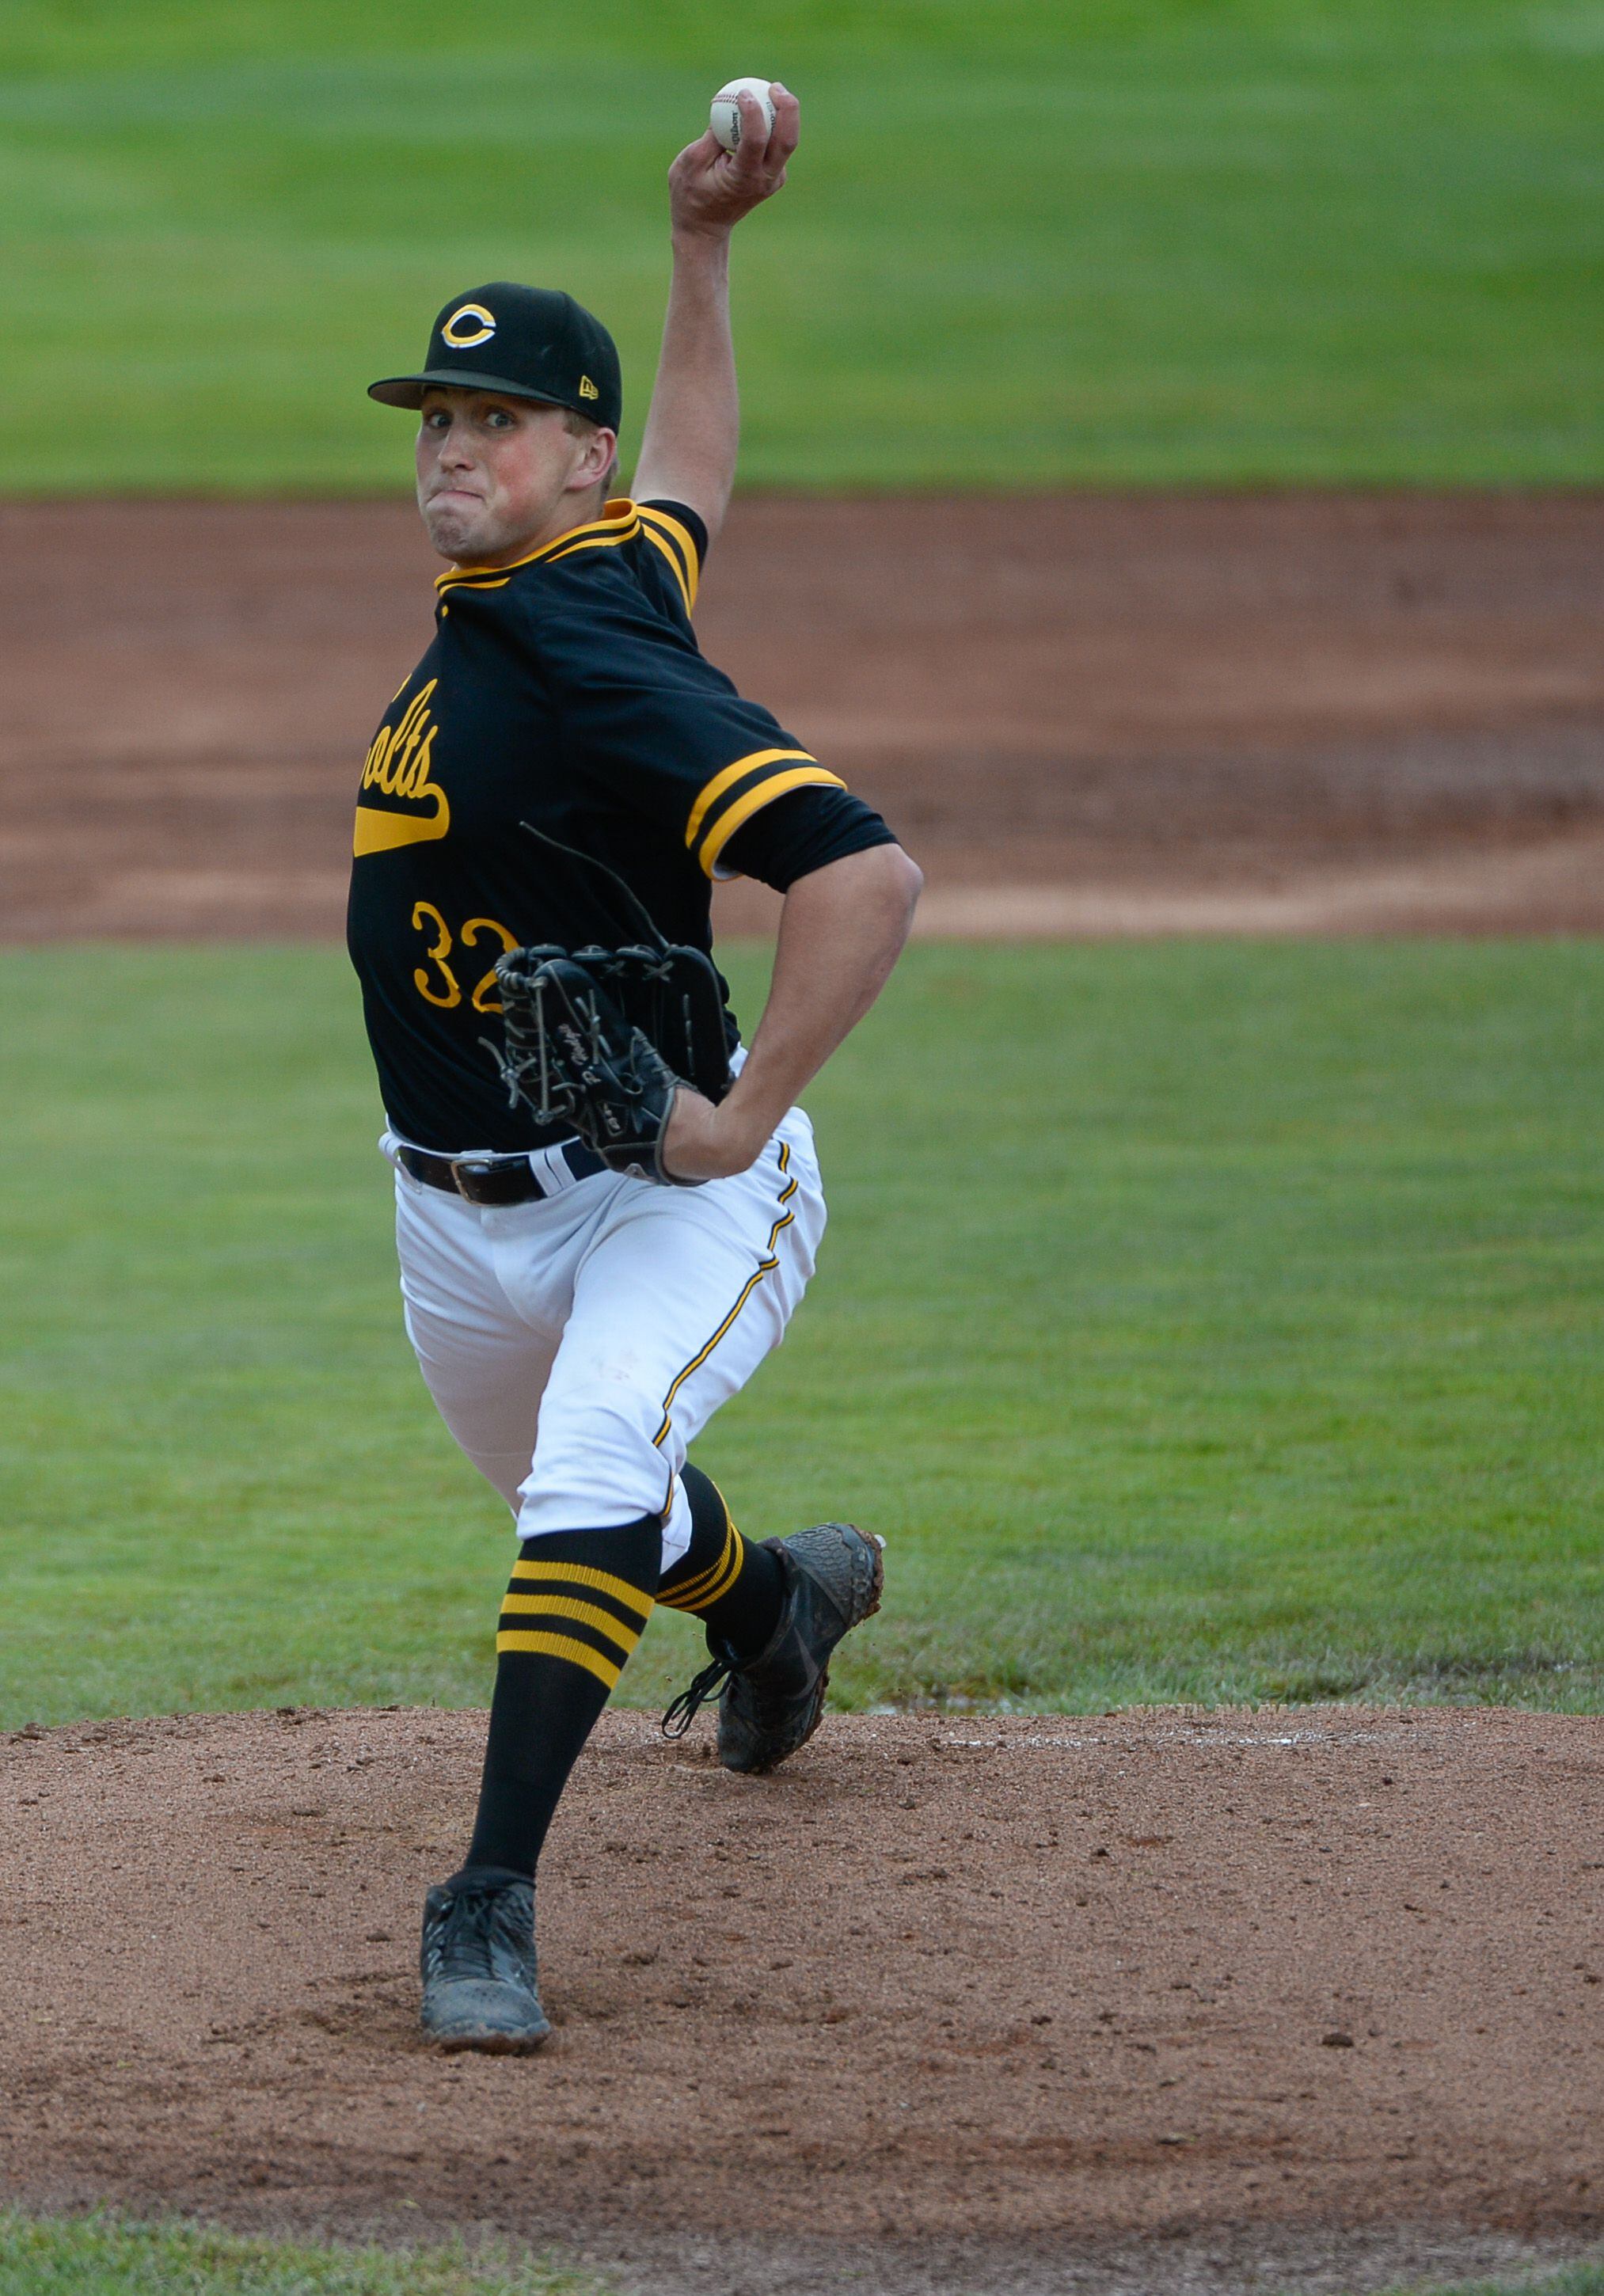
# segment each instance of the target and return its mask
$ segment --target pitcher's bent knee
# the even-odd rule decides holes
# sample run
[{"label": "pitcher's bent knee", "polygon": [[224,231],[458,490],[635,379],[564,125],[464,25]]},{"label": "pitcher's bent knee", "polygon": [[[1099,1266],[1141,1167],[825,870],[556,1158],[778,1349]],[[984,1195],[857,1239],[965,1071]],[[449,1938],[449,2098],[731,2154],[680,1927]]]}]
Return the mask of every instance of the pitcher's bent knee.
[{"label": "pitcher's bent knee", "polygon": [[598,1527],[632,1522],[647,1514],[661,1514],[670,1504],[675,1462],[666,1441],[660,1447],[654,1440],[664,1420],[661,1405],[620,1385],[616,1399],[590,1398],[553,1415],[549,1439],[544,1423],[528,1473],[520,1488],[517,1532],[521,1538],[579,1526]]}]

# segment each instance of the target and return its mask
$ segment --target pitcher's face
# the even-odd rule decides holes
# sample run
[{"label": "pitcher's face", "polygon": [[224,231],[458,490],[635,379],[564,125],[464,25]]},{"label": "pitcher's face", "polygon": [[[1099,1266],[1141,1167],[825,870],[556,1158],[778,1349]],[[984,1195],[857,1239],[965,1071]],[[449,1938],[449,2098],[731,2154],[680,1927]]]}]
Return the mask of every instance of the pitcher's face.
[{"label": "pitcher's face", "polygon": [[425,391],[416,448],[417,502],[432,545],[441,555],[457,563],[497,564],[520,557],[578,522],[586,511],[583,499],[606,476],[616,447],[612,431],[588,428],[576,436],[560,407],[496,393],[431,386]]}]

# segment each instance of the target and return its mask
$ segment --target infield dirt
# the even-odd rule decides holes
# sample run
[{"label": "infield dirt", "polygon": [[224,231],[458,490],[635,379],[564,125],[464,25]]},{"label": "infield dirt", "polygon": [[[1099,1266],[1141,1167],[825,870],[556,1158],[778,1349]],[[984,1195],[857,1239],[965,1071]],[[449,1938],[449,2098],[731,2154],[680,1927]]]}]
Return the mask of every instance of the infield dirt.
[{"label": "infield dirt", "polygon": [[[1604,496],[1289,496],[740,501],[710,564],[698,618],[705,650],[889,816],[928,870],[922,931],[980,933],[1599,931],[1604,917]],[[1,506],[0,932],[6,936],[335,934],[340,927],[356,778],[373,726],[429,636],[433,561],[409,505],[81,503]],[[725,928],[766,928],[776,905],[760,887],[720,891]]]},{"label": "infield dirt", "polygon": [[[572,2242],[649,2290],[1259,2286],[1182,2271],[1183,2258],[1281,2257],[1284,2286],[1371,2286],[1426,2254],[1462,2262],[1604,2235],[1604,1720],[1489,1711],[1330,1709],[1007,1718],[838,1717],[776,1777],[745,1781],[717,1768],[707,1728],[675,1747],[638,1713],[607,1716],[560,1812],[542,1880],[542,1954],[555,2039],[536,2060],[438,2057],[416,2034],[415,1932],[422,1889],[455,1863],[478,1772],[483,1717],[432,1710],[200,1716],[21,1733],[0,1747],[12,1835],[4,1914],[10,1993],[0,2046],[4,2185],[29,2200],[196,2208],[236,2223],[413,2235],[454,2225]],[[1107,2259],[1145,2243],[1148,2279],[1125,2279]],[[1346,2235],[1344,2280],[1302,2269]]]}]

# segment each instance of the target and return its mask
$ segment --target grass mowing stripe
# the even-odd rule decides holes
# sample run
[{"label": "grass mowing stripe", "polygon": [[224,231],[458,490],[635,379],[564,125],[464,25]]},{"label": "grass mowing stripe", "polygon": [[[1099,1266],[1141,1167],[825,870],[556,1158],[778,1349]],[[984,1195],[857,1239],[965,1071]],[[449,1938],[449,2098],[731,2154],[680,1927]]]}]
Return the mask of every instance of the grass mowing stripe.
[{"label": "grass mowing stripe", "polygon": [[519,2258],[506,2248],[470,2249],[461,2243],[397,2251],[247,2237],[177,2222],[145,2224],[107,2213],[65,2218],[37,2217],[13,2208],[0,2208],[0,2296],[608,2296],[602,2283],[537,2258]]},{"label": "grass mowing stripe", "polygon": [[[1594,1711],[1604,1683],[1600,1111],[1604,947],[1549,941],[914,948],[874,1014],[811,1090],[832,1210],[818,1279],[786,1345],[698,1446],[749,1532],[847,1514],[890,1538],[887,1608],[847,1648],[835,1680],[852,1703],[989,1701],[1086,1711],[1137,1701],[1326,1697],[1481,1699]],[[483,1700],[509,1551],[505,1515],[436,1423],[401,1335],[373,1089],[348,976],[336,950],[234,947],[4,951],[11,1153],[0,1171],[0,1271],[20,1310],[0,1333],[0,1564],[6,1577],[1,1723],[185,1707]],[[626,1700],[656,1704],[697,1658],[694,1623],[659,1613],[622,1679]],[[739,950],[732,969],[749,1018],[760,1001],[758,956]]]},{"label": "grass mowing stripe", "polygon": [[[742,35],[804,94],[807,129],[792,194],[742,233],[738,260],[747,482],[822,487],[1257,481],[1576,483],[1604,476],[1604,422],[1594,382],[1604,248],[1597,121],[1604,81],[1595,0],[1133,0],[1090,11],[1013,0],[967,12],[945,0],[852,0],[816,12],[749,0]],[[662,172],[728,67],[726,18],[714,8],[611,0],[571,20],[520,0],[485,0],[466,26],[415,0],[315,9],[301,0],[74,10],[16,0],[0,29],[0,233],[15,324],[9,372],[18,405],[70,403],[72,422],[0,433],[0,487],[23,489],[388,489],[406,485],[406,426],[363,397],[367,380],[416,357],[427,318],[451,291],[496,275],[564,282],[608,316],[624,349],[629,423],[639,424],[663,308]]]},{"label": "grass mowing stripe", "polygon": [[[71,2218],[41,2218],[0,2207],[0,2296],[608,2296],[602,2283],[545,2262],[461,2246],[391,2251],[247,2238],[188,2224],[140,2224],[107,2213]],[[1604,2296],[1604,2264],[1580,2263],[1538,2277],[1393,2289],[1386,2296]]]}]

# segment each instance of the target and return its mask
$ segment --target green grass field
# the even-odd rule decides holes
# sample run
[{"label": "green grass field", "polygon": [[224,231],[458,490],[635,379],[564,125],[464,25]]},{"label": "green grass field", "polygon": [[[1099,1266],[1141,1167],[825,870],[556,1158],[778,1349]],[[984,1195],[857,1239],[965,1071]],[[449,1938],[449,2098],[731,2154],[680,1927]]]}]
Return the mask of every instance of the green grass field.
[{"label": "green grass field", "polygon": [[[1595,943],[916,947],[881,1004],[812,1091],[833,1206],[819,1278],[787,1344],[698,1447],[751,1531],[847,1512],[890,1538],[890,1595],[837,1677],[852,1703],[984,1701],[1082,1710],[1152,1700],[1483,1699],[1596,1711],[1604,1686],[1600,1079],[1604,1074],[1604,948]],[[12,1308],[0,1344],[1,1724],[168,1709],[485,1699],[508,1521],[437,1424],[401,1335],[373,1092],[343,957],[320,948],[61,948],[3,954],[11,1152],[0,1170],[0,1264]],[[624,1678],[627,1697],[654,1704],[692,1662],[692,1622],[662,1615]],[[757,955],[736,966],[743,1009],[757,1007]]]},{"label": "green grass field", "polygon": [[[0,2208],[0,2296],[607,2296],[602,2283],[544,2263],[480,2258],[461,2248],[385,2252],[250,2239],[178,2225],[143,2226],[105,2216],[70,2221],[42,2221]],[[1434,2287],[1430,2296],[1604,2296],[1604,2264],[1581,2264],[1534,2279]],[[1394,2290],[1389,2296],[1425,2296],[1425,2292]]]},{"label": "green grass field", "polygon": [[107,2214],[62,2221],[39,2218],[0,2207],[0,2296],[608,2296],[602,2282],[541,2259],[520,2260],[503,2251],[500,2257],[455,2245],[443,2249],[392,2251],[248,2238],[175,2222],[145,2226]]},{"label": "green grass field", "polygon": [[363,398],[366,381],[415,360],[436,306],[461,287],[504,275],[567,283],[617,327],[639,425],[665,291],[662,172],[731,70],[772,69],[804,95],[807,141],[786,199],[744,230],[738,286],[749,483],[858,488],[1101,482],[1596,482],[1604,477],[1604,406],[1596,385],[1604,302],[1604,12],[1586,0],[750,0],[736,17],[712,0],[600,0],[579,14],[547,0],[487,0],[466,16],[413,0],[12,0],[0,15],[0,222],[9,317],[0,489],[347,489],[405,483],[408,424]]}]

